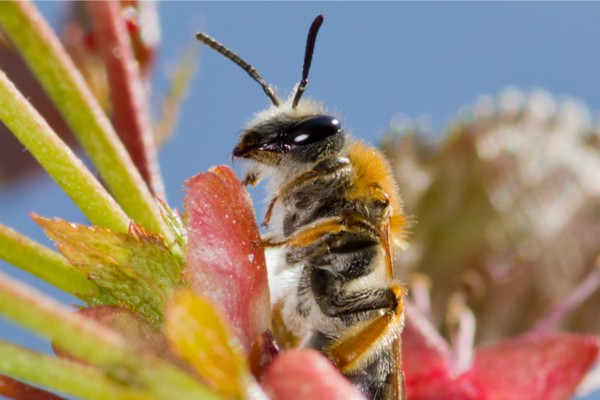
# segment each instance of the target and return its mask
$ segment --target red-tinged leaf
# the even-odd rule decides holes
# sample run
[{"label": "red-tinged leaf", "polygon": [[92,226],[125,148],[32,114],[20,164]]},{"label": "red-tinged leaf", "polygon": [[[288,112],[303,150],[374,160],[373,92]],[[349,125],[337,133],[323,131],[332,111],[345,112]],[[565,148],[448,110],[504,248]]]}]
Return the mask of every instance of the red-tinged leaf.
[{"label": "red-tinged leaf", "polygon": [[599,337],[571,334],[554,334],[550,335],[528,334],[478,349],[472,370],[474,377],[485,391],[489,400],[517,399],[540,400],[551,400],[568,399],[572,397],[577,386],[594,363],[598,356],[600,341]]},{"label": "red-tinged leaf", "polygon": [[239,182],[231,169],[222,166],[189,179],[186,183],[188,191],[184,200],[188,227],[188,248],[184,275],[190,287],[198,294],[210,299],[221,308],[245,349],[249,351],[255,339],[269,327],[270,305],[264,252],[260,244],[260,238],[250,198],[245,189]]},{"label": "red-tinged leaf", "polygon": [[19,400],[63,400],[63,398],[46,391],[45,391],[3,375],[0,375],[0,396],[3,396],[8,399]]},{"label": "red-tinged leaf", "polygon": [[320,353],[314,350],[290,350],[279,355],[268,370],[263,382],[263,387],[273,400],[364,400],[364,398],[352,384]]},{"label": "red-tinged leaf", "polygon": [[[165,337],[156,327],[139,315],[125,308],[114,306],[96,306],[79,310],[78,313],[92,319],[113,330],[121,334],[127,341],[130,346],[147,355],[152,355],[172,362],[177,365],[183,365],[183,363],[172,351]],[[79,360],[59,347],[53,344],[53,350],[58,356],[77,361]]]},{"label": "red-tinged leaf", "polygon": [[164,332],[172,348],[181,358],[187,362],[209,387],[226,397],[242,398],[249,376],[243,350],[226,325],[209,302],[191,292],[183,291],[174,295],[166,310]]},{"label": "red-tinged leaf", "polygon": [[166,339],[156,327],[137,314],[125,308],[114,306],[97,306],[80,310],[79,313],[100,323],[118,332],[124,336],[132,346],[148,353],[168,359],[172,359],[173,357]]},{"label": "red-tinged leaf", "polygon": [[31,214],[34,221],[42,227],[71,265],[83,272],[101,288],[107,290],[118,303],[136,311],[155,325],[160,324],[165,302],[174,290],[182,285],[180,258],[172,254],[160,236],[149,233],[134,225],[130,225],[130,232],[126,234],[92,226],[73,224],[60,219],[49,219]]}]

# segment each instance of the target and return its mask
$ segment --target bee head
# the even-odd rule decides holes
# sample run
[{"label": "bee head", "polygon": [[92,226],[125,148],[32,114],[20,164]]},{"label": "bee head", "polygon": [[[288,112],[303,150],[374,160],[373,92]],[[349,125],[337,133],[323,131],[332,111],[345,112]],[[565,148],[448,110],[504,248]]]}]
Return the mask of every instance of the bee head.
[{"label": "bee head", "polygon": [[255,118],[242,133],[240,141],[233,151],[233,156],[257,161],[270,166],[278,166],[284,163],[312,163],[323,157],[340,151],[344,144],[344,133],[340,121],[335,117],[328,115],[320,105],[310,100],[305,100],[295,108],[289,108],[284,105],[280,107],[273,107],[259,114]]},{"label": "bee head", "polygon": [[254,160],[269,166],[278,166],[285,162],[311,163],[326,155],[339,151],[344,146],[344,134],[338,119],[328,115],[321,106],[309,100],[299,102],[307,86],[307,81],[318,31],[324,18],[320,15],[314,19],[308,34],[301,80],[290,99],[282,104],[272,88],[267,84],[253,67],[236,54],[215,40],[203,33],[196,35],[199,40],[228,58],[248,73],[262,88],[274,105],[256,116],[256,117],[242,133],[240,141],[233,151],[233,157]]}]

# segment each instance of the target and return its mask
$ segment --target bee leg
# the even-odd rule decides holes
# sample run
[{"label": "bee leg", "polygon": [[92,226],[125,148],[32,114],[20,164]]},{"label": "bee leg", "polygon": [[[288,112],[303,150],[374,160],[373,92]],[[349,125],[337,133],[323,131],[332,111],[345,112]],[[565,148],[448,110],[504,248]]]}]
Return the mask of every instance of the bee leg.
[{"label": "bee leg", "polygon": [[403,298],[406,290],[400,286],[395,285],[389,288],[395,298],[395,306],[383,315],[364,324],[358,323],[355,328],[350,328],[336,341],[326,351],[342,372],[348,373],[359,368],[369,361],[369,357],[376,353],[378,349],[395,339],[400,335],[404,323],[403,312]]},{"label": "bee leg", "polygon": [[[386,311],[383,315],[367,321],[354,324],[341,336],[326,346],[323,350],[340,370],[361,388],[369,398],[385,398],[382,393],[399,392],[398,378],[399,360],[395,355],[398,350],[389,345],[399,339],[404,324],[403,309],[403,299],[406,291],[402,286],[394,284],[387,288],[369,289],[346,293],[343,289],[344,278],[339,274],[327,269],[315,267],[312,272],[311,281],[317,303],[325,315],[342,318],[366,311],[381,309]],[[367,375],[364,371],[370,371]]]},{"label": "bee leg", "polygon": [[290,246],[299,248],[311,246],[320,242],[334,240],[335,237],[342,237],[350,235],[362,236],[370,244],[377,243],[379,232],[367,221],[360,215],[353,213],[344,213],[340,216],[329,217],[320,219],[304,228],[298,230],[291,235],[286,240],[286,244]]},{"label": "bee leg", "polygon": [[273,209],[279,197],[275,196],[270,202],[267,209],[265,216],[261,224],[264,228],[268,228],[269,226],[270,221]]},{"label": "bee leg", "polygon": [[260,178],[258,174],[253,172],[249,172],[246,176],[242,182],[244,186],[248,186],[248,185],[252,186],[256,186],[260,180]]},{"label": "bee leg", "polygon": [[286,204],[291,201],[296,203],[305,197],[313,199],[316,194],[321,199],[328,196],[328,193],[334,192],[337,188],[346,183],[351,171],[350,162],[346,157],[328,157],[321,161],[312,169],[302,173],[294,177],[279,189],[277,193],[271,200],[262,223],[263,227],[267,228],[275,205],[282,198]]},{"label": "bee leg", "polygon": [[396,353],[394,346],[400,346],[400,336],[404,323],[402,300],[404,289],[397,287],[390,288],[398,295],[398,302],[396,308],[377,318],[364,324],[358,324],[350,329],[324,350],[344,375],[348,377],[369,399],[401,399],[404,392],[402,381],[399,353]]},{"label": "bee leg", "polygon": [[323,219],[305,229],[299,231],[282,241],[276,241],[270,238],[261,240],[264,247],[277,247],[285,245],[296,247],[305,247],[313,244],[333,233],[338,233],[343,230],[345,225],[343,219],[339,217],[332,217]]},{"label": "bee leg", "polygon": [[397,307],[398,297],[402,295],[404,289],[400,287],[367,289],[351,292],[346,292],[342,286],[344,282],[341,275],[327,269],[317,267],[313,269],[311,279],[312,288],[317,303],[324,314],[331,317],[337,317],[341,318],[362,312],[370,311],[379,309],[392,310]]},{"label": "bee leg", "polygon": [[352,171],[352,167],[348,158],[339,156],[334,157],[329,157],[322,160],[312,169],[306,172],[300,174],[293,178],[278,191],[278,196],[284,198],[288,198],[290,194],[307,193],[315,194],[325,192],[330,192],[335,188],[345,183]]},{"label": "bee leg", "polygon": [[328,268],[315,267],[311,271],[311,286],[315,299],[321,310],[327,316],[340,318],[353,315],[362,312],[377,310],[382,309],[388,311],[385,315],[378,318],[384,320],[386,314],[395,315],[402,315],[403,307],[403,298],[406,293],[406,288],[397,284],[393,284],[389,287],[366,289],[354,291],[348,291],[344,289],[346,279],[343,275]]}]

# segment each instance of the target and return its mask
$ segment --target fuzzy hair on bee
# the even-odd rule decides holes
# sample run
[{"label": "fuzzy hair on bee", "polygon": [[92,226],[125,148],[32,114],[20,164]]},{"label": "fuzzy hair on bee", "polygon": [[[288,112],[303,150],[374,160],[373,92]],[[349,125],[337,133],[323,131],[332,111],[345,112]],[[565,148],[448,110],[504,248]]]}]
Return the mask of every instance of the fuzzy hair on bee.
[{"label": "fuzzy hair on bee", "polygon": [[317,34],[324,18],[319,15],[309,28],[301,80],[287,100],[281,101],[253,67],[229,49],[203,33],[198,33],[197,38],[241,67],[261,86],[273,105],[255,116],[241,133],[240,141],[233,151],[233,157],[248,160],[249,164],[244,180],[245,184],[256,185],[263,179],[268,181],[270,193],[263,225],[269,231],[263,239],[263,246],[278,252],[277,267],[269,265],[270,273],[279,276],[284,283],[275,301],[287,328],[297,336],[303,338],[303,346],[317,349],[327,356],[350,381],[369,399],[404,399],[404,386],[401,368],[400,341],[404,321],[403,300],[406,291],[394,274],[394,250],[404,245],[405,219],[401,199],[388,162],[377,149],[351,137],[345,130],[340,121],[316,101],[301,98],[305,90]]}]

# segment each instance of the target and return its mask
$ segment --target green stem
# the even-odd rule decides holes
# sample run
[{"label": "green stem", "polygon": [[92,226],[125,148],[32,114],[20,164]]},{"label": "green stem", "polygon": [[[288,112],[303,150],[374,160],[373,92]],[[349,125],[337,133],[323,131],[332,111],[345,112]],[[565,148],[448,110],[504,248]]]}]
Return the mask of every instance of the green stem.
[{"label": "green stem", "polygon": [[211,399],[216,398],[214,394],[189,375],[165,361],[140,351],[119,334],[90,319],[78,314],[73,313],[71,309],[7,276],[0,273],[0,314],[31,330],[35,333],[50,340],[57,346],[78,359],[87,362],[104,370],[106,374],[117,378],[122,382],[144,388],[149,393],[161,399],[184,398],[194,398]]},{"label": "green stem", "polygon": [[23,380],[76,397],[94,400],[115,399],[150,399],[147,393],[126,387],[111,378],[102,370],[76,362],[34,352],[0,340],[0,372],[18,379]]},{"label": "green stem", "polygon": [[171,244],[173,236],[162,219],[155,200],[100,106],[58,38],[33,4],[28,1],[0,1],[0,24],[7,36],[14,44],[28,65],[49,95],[105,182],[119,203],[130,217],[149,231],[161,234]]},{"label": "green stem", "polygon": [[81,272],[70,265],[66,259],[56,252],[42,245],[4,225],[0,224],[0,258],[27,272],[32,274],[62,290],[87,302],[94,301],[99,301],[104,304],[110,303],[109,299],[104,299],[100,289]]},{"label": "green stem", "polygon": [[119,231],[126,232],[130,222],[119,206],[83,163],[58,136],[40,115],[12,83],[4,73],[0,70],[0,118],[19,140],[30,152],[77,205],[91,222],[96,225]]}]

